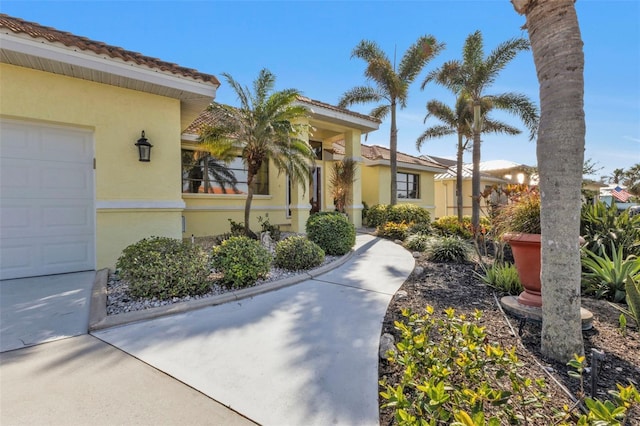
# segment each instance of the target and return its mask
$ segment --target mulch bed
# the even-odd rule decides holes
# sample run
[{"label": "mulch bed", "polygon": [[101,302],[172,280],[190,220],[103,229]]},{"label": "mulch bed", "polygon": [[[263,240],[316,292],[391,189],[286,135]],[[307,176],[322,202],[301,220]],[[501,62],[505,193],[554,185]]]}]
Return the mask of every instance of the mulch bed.
[{"label": "mulch bed", "polygon": [[[502,295],[480,281],[472,274],[477,264],[471,263],[464,264],[432,263],[423,256],[416,259],[416,265],[424,268],[420,276],[414,272],[395,295],[388,308],[383,325],[383,333],[391,333],[398,341],[398,334],[394,327],[394,320],[403,321],[401,310],[409,307],[415,313],[423,313],[427,305],[433,306],[438,313],[449,307],[454,308],[458,314],[471,314],[477,309],[484,311],[481,322],[491,342],[500,342],[504,347],[517,347],[516,353],[523,364],[522,375],[532,378],[546,378],[552,401],[544,406],[550,415],[552,408],[561,408],[564,404],[573,405],[570,399],[560,385],[554,383],[535,361],[548,369],[552,369],[552,376],[575,396],[580,391],[577,379],[568,376],[569,367],[545,358],[540,352],[540,324],[528,322],[523,328],[522,336],[514,335],[503,313],[496,302]],[[605,359],[597,379],[597,396],[600,400],[608,397],[607,391],[616,389],[616,383],[627,384],[631,381],[638,387],[640,380],[640,334],[637,328],[632,328],[633,320],[629,319],[625,335],[621,333],[618,319],[621,313],[605,301],[583,298],[582,306],[594,314],[593,329],[583,332],[585,351],[589,367],[591,363],[590,355],[593,348],[604,351]],[[396,383],[401,374],[399,368],[382,359],[379,364],[379,379],[386,377],[389,383]],[[380,425],[394,425],[392,410],[380,409]],[[630,424],[640,426],[640,410],[636,409],[631,413]],[[590,392],[590,372],[584,375],[586,394]],[[513,328],[518,330],[518,319],[506,315]]]}]

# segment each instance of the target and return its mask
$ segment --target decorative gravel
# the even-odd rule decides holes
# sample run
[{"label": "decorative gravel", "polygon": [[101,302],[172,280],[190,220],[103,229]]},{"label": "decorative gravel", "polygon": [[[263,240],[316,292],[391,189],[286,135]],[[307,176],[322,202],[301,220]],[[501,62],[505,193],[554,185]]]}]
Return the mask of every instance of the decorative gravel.
[{"label": "decorative gravel", "polygon": [[[168,300],[136,298],[132,297],[128,291],[128,282],[121,280],[114,274],[110,274],[107,285],[107,315],[112,315],[170,305],[175,303],[206,298],[226,293],[233,290],[221,285],[217,282],[213,283],[211,289],[208,293],[202,295],[168,299]],[[305,274],[309,271],[290,271],[272,267],[272,268],[267,278],[259,280],[253,285],[255,286],[299,275]],[[340,259],[341,256],[326,256],[324,262],[318,267],[326,265]]]}]

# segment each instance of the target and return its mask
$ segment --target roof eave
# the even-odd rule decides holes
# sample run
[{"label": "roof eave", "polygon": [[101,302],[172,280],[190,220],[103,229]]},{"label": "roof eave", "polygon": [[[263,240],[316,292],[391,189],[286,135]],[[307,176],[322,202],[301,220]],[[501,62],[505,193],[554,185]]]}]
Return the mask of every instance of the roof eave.
[{"label": "roof eave", "polygon": [[92,52],[80,50],[8,33],[0,33],[0,61],[5,63],[97,82],[165,96],[181,100],[181,123],[183,130],[214,98],[220,82],[208,82],[183,76],[177,76],[172,73],[96,54]]}]

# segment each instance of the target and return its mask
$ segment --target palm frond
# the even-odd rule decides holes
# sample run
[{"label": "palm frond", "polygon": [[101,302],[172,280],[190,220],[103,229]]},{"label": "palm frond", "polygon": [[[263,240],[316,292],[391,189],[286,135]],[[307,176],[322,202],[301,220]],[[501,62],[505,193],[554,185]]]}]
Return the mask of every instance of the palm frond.
[{"label": "palm frond", "polygon": [[398,68],[398,75],[401,80],[408,83],[412,83],[427,63],[441,52],[445,48],[445,43],[438,43],[434,36],[428,35],[423,35],[415,43],[410,46],[403,56]]},{"label": "palm frond", "polygon": [[392,107],[388,104],[384,104],[374,108],[369,114],[371,116],[379,119],[382,120],[387,117],[390,112],[391,108]]},{"label": "palm frond", "polygon": [[456,129],[445,125],[436,125],[427,129],[417,138],[416,143],[416,148],[419,152],[423,144],[423,143],[429,139],[439,138],[445,136],[451,135],[456,133]]},{"label": "palm frond", "polygon": [[538,107],[524,95],[515,93],[506,93],[495,96],[491,96],[494,107],[512,113],[520,118],[530,132],[529,139],[532,140],[536,137],[539,121]]},{"label": "palm frond", "polygon": [[354,104],[363,103],[375,102],[379,102],[384,99],[386,99],[377,89],[369,86],[358,86],[349,90],[343,94],[338,103],[338,107],[344,108],[348,107]]}]

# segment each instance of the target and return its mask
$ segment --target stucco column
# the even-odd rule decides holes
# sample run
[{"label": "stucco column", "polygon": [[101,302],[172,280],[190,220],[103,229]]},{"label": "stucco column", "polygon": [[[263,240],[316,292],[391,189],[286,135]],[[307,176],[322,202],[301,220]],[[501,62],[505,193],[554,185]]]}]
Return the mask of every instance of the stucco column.
[{"label": "stucco column", "polygon": [[[305,226],[310,214],[311,207],[310,200],[310,185],[303,182],[293,180],[290,176],[290,198],[289,203],[291,214],[291,231],[298,233],[305,233]],[[309,136],[308,133],[300,137],[309,142]]]},{"label": "stucco column", "polygon": [[362,186],[364,183],[362,180],[362,170],[363,164],[361,152],[361,132],[356,130],[352,130],[344,133],[345,152],[345,157],[351,157],[357,164],[354,181],[351,190],[351,199],[346,208],[347,213],[351,222],[357,228],[362,227],[362,211],[363,207],[362,202]]}]

